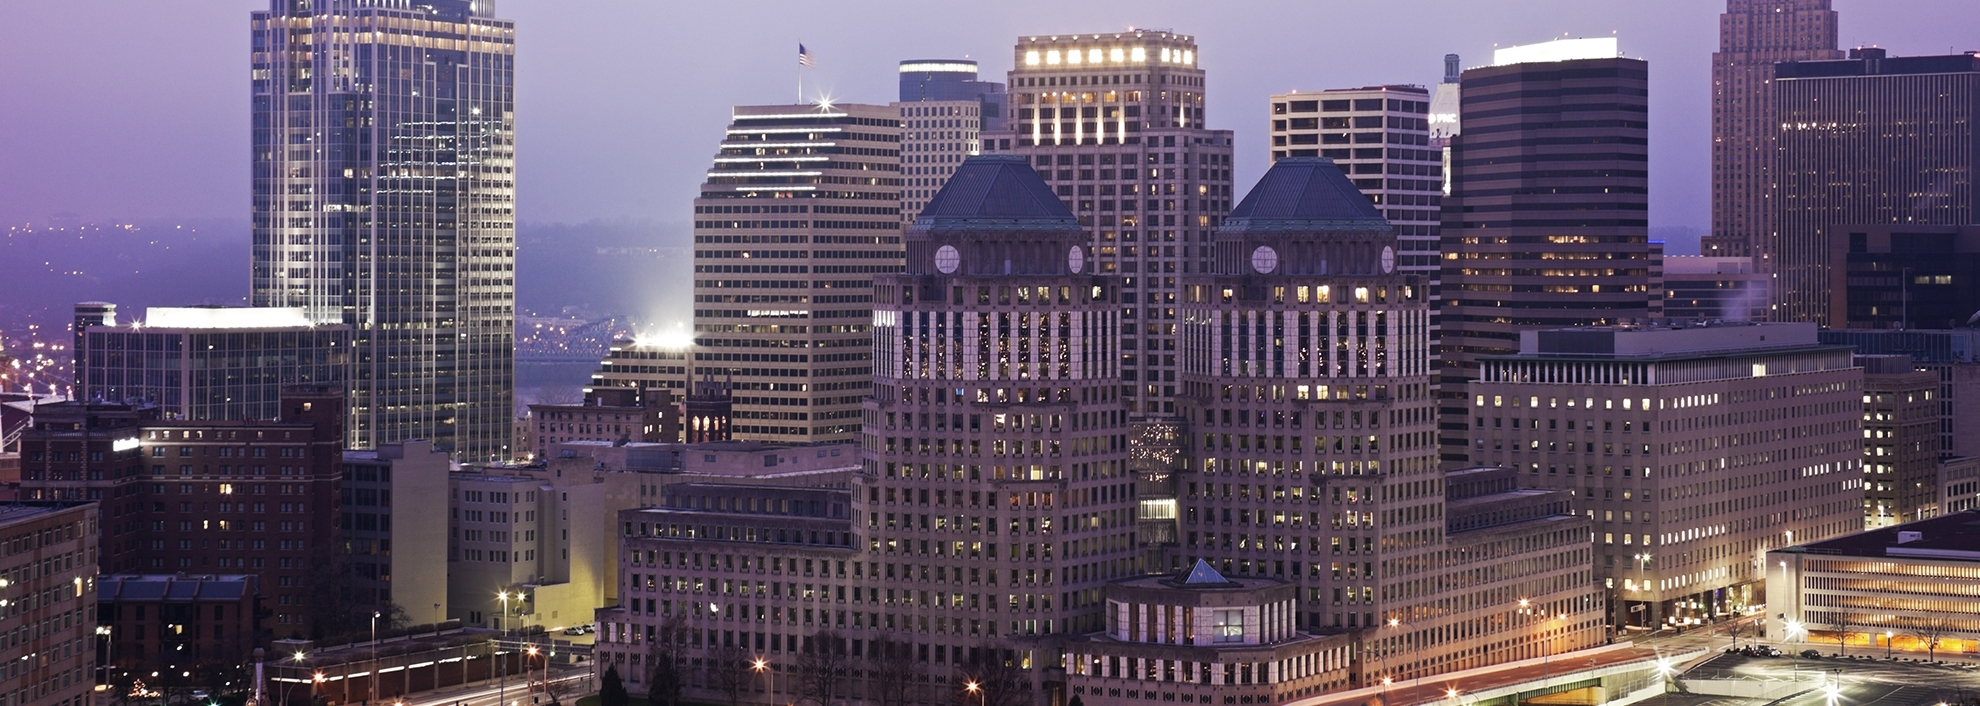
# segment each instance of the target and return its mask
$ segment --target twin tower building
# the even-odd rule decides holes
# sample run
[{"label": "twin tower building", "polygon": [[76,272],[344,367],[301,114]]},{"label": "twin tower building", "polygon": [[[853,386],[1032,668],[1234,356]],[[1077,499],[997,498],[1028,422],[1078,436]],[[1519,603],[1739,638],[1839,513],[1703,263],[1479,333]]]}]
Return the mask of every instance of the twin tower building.
[{"label": "twin tower building", "polygon": [[[746,648],[792,673],[765,679],[770,699],[799,697],[798,655],[829,639],[854,656],[925,661],[932,684],[962,684],[1001,669],[1018,669],[1037,703],[1178,700],[1203,703],[1244,690],[1246,703],[1264,703],[1577,649],[1602,640],[1603,604],[1593,577],[1588,521],[1566,513],[1564,495],[1516,489],[1508,470],[1440,471],[1437,459],[1428,283],[1397,268],[1395,231],[1330,159],[1281,158],[1213,233],[1209,269],[1181,276],[1177,412],[1188,428],[1165,450],[1131,442],[1130,405],[1120,380],[1122,295],[1119,275],[1097,273],[1088,231],[1023,155],[984,155],[963,160],[904,233],[905,270],[874,278],[874,389],[862,408],[862,466],[849,491],[821,491],[821,507],[845,506],[817,536],[848,538],[824,545],[750,541],[751,532],[680,531],[719,522],[721,513],[652,508],[625,513],[623,608],[601,612],[601,656],[642,689],[638,658],[674,615],[702,649]],[[1195,567],[1185,581],[1140,578]],[[1176,534],[1159,542],[1141,535],[1159,525]]]}]

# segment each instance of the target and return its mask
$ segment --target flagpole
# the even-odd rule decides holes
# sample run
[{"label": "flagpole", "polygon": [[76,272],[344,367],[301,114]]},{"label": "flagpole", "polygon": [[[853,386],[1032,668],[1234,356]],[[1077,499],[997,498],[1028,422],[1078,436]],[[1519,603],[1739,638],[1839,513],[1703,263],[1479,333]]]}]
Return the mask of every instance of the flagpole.
[{"label": "flagpole", "polygon": [[[796,104],[803,105],[802,90],[802,81],[803,71],[805,67],[802,60],[799,63],[797,74],[797,97]],[[800,59],[802,59],[803,50],[802,42],[800,42]]]}]

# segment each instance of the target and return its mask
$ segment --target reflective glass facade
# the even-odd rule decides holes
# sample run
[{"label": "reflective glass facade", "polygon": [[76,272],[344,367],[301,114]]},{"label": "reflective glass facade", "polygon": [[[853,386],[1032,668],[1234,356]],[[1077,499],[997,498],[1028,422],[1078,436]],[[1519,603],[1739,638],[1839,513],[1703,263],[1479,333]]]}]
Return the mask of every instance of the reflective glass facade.
[{"label": "reflective glass facade", "polygon": [[282,418],[279,401],[282,386],[306,383],[346,384],[352,359],[351,328],[339,325],[293,329],[166,329],[130,327],[90,327],[83,332],[83,347],[78,350],[78,386],[84,399],[120,402],[143,400],[159,405],[161,418],[175,420],[273,420]]},{"label": "reflective glass facade", "polygon": [[311,321],[353,325],[357,350],[351,397],[353,444],[362,447],[418,437],[465,458],[507,457],[512,429],[514,321],[514,24],[492,17],[491,3],[444,0],[411,3],[382,0],[275,0],[269,11],[254,14],[252,61],[254,208],[253,301],[259,306],[304,307]]}]

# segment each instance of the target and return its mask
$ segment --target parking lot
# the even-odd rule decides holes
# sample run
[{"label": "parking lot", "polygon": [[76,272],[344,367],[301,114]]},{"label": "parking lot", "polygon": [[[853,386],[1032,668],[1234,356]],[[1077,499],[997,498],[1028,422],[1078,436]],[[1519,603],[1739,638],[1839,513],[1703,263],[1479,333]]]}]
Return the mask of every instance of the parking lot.
[{"label": "parking lot", "polygon": [[[1674,693],[1641,702],[1650,706],[1831,706],[1932,706],[1967,703],[1980,695],[1980,667],[1966,664],[1927,663],[1885,659],[1874,653],[1844,658],[1826,656],[1811,660],[1791,653],[1776,657],[1756,657],[1739,654],[1721,654],[1683,673],[1673,691],[1684,690],[1683,680],[1774,682],[1798,681],[1802,688],[1786,698],[1745,698],[1684,693]],[[1833,687],[1835,700],[1831,701],[1830,688]]]}]

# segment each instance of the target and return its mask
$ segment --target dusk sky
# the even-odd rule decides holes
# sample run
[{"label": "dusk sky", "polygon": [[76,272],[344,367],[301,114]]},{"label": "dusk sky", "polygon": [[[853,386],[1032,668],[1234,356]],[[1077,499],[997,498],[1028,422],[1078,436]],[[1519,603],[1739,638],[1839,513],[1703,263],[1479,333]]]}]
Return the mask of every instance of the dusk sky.
[{"label": "dusk sky", "polygon": [[[1618,35],[1625,54],[1651,62],[1652,227],[1703,227],[1708,221],[1709,66],[1723,0],[1628,2],[1601,0],[1314,2],[858,2],[682,3],[647,0],[500,0],[498,15],[518,22],[519,219],[538,223],[626,217],[683,222],[732,104],[790,102],[797,88],[796,44],[810,46],[818,65],[804,74],[807,99],[822,91],[841,101],[886,103],[895,96],[895,64],[901,59],[968,57],[981,61],[986,79],[1003,81],[1016,36],[1157,28],[1195,35],[1209,80],[1209,127],[1236,130],[1239,192],[1263,173],[1267,95],[1276,91],[1438,81],[1443,53],[1461,53],[1466,67],[1487,63],[1492,47],[1570,36]],[[54,2],[0,1],[0,223],[15,225],[70,211],[92,221],[163,218],[246,218],[248,210],[248,14],[267,5],[253,0],[81,0]],[[1843,46],[1879,45],[1901,55],[1980,49],[1980,4],[1969,0],[1837,0]]]}]

